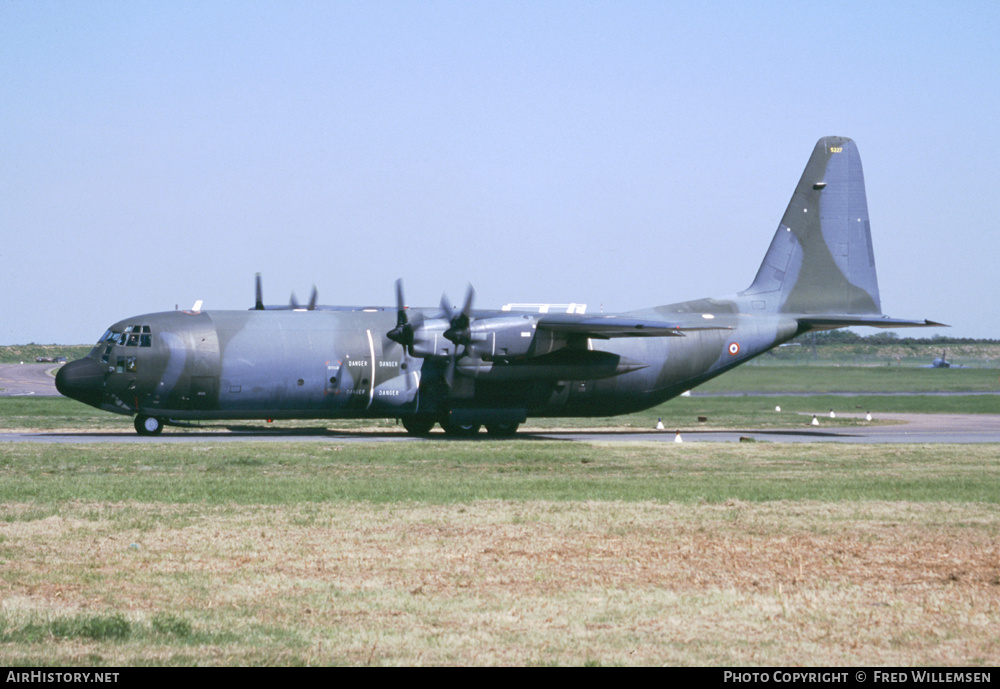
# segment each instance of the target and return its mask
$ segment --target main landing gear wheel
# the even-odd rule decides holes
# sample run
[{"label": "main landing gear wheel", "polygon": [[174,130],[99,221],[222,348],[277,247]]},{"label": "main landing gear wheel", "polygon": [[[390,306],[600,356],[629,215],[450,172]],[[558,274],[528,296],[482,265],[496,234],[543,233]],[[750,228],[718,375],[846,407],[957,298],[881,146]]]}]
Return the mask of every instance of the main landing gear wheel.
[{"label": "main landing gear wheel", "polygon": [[403,417],[402,423],[408,434],[419,437],[426,436],[429,434],[435,423],[435,419],[428,419],[420,417]]},{"label": "main landing gear wheel", "polygon": [[463,424],[445,419],[441,419],[440,423],[446,434],[453,437],[473,437],[477,435],[481,427],[481,424],[475,423]]},{"label": "main landing gear wheel", "polygon": [[487,433],[491,436],[496,437],[511,437],[515,435],[519,426],[519,423],[488,423],[486,426]]},{"label": "main landing gear wheel", "polygon": [[142,415],[136,415],[134,422],[135,429],[139,435],[151,436],[160,434],[163,429],[163,420],[159,418]]}]

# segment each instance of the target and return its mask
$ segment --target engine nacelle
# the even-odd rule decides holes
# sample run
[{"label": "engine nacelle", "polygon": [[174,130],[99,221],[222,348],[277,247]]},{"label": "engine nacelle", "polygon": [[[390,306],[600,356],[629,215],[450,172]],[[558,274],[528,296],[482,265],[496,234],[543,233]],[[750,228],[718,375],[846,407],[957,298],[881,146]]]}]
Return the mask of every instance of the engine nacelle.
[{"label": "engine nacelle", "polygon": [[537,332],[536,319],[529,315],[519,315],[472,322],[470,328],[471,342],[468,346],[469,352],[472,356],[485,360],[508,359],[517,358],[534,353],[533,346]]},{"label": "engine nacelle", "polygon": [[449,328],[449,322],[442,319],[425,320],[414,333],[414,339],[410,349],[410,355],[421,358],[448,357],[455,349],[456,345],[444,336],[445,331]]}]

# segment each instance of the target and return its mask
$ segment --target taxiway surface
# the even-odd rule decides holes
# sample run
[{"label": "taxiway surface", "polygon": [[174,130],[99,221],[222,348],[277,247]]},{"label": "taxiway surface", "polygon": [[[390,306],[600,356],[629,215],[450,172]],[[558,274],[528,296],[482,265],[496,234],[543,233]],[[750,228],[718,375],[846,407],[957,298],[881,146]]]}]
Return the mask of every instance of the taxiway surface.
[{"label": "taxiway surface", "polygon": [[52,363],[25,363],[23,364],[0,364],[0,396],[58,396],[59,394],[55,387],[54,373],[60,366]]},{"label": "taxiway surface", "polygon": [[[742,441],[779,442],[901,443],[910,444],[937,443],[1000,443],[1000,415],[950,414],[887,414],[882,417],[893,424],[852,427],[816,427],[805,425],[781,429],[685,430],[680,432],[681,442],[738,442]],[[61,431],[25,433],[21,432],[0,432],[0,442],[79,443],[151,443],[232,442],[238,441],[285,442],[333,441],[344,442],[423,442],[427,439],[409,436],[401,430],[369,431],[342,431],[318,428],[278,430],[245,430],[207,427],[203,429],[187,429],[179,432],[168,429],[160,436],[146,437],[127,431],[82,433]],[[596,442],[677,442],[676,431],[651,431],[615,428],[578,430],[567,429],[553,430],[528,428],[516,435],[517,441],[552,440]],[[429,440],[446,440],[444,433],[431,433]],[[489,440],[489,436],[481,434],[478,439]]]}]

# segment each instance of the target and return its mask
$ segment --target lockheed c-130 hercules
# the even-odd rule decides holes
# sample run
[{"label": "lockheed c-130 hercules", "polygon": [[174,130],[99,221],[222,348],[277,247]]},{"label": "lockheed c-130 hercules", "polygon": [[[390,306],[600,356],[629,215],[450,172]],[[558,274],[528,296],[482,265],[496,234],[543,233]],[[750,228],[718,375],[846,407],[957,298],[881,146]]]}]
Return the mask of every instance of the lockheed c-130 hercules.
[{"label": "lockheed c-130 hercules", "polygon": [[107,411],[135,416],[135,428],[139,434],[158,434],[165,424],[190,420],[398,418],[410,434],[426,435],[438,422],[449,435],[470,436],[484,426],[491,435],[512,435],[528,417],[611,416],[645,409],[662,403],[805,332],[851,326],[897,327],[938,326],[934,322],[893,319],[881,314],[862,168],[855,143],[845,137],[826,137],[816,145],[751,286],[735,295],[676,303],[620,314],[585,314],[576,309],[517,308],[497,311],[474,310],[471,286],[461,308],[453,308],[444,297],[439,308],[406,308],[401,281],[396,282],[396,308],[319,307],[314,293],[308,306],[264,306],[258,277],[256,307],[239,311],[175,311],[131,317],[112,325],[87,357],[65,365],[56,376],[57,389],[64,395]]}]

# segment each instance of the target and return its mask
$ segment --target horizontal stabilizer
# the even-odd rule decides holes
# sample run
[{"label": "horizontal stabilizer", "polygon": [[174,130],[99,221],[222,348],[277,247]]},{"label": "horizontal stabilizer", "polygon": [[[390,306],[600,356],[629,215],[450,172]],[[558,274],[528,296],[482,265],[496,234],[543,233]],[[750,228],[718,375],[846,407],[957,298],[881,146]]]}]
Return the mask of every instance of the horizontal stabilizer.
[{"label": "horizontal stabilizer", "polygon": [[916,320],[896,319],[876,314],[870,316],[852,315],[826,315],[804,316],[797,319],[800,325],[809,330],[821,330],[852,326],[863,326],[883,328],[932,327],[950,327],[944,324],[928,320]]}]

